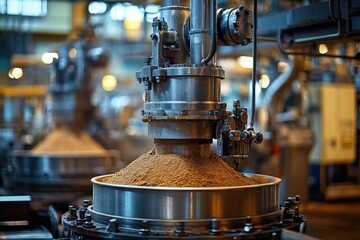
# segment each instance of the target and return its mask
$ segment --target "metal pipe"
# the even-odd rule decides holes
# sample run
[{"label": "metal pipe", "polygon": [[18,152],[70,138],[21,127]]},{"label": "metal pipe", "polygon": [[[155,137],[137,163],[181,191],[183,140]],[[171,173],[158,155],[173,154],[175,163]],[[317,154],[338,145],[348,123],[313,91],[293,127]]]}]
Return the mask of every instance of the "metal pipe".
[{"label": "metal pipe", "polygon": [[271,42],[277,42],[277,38],[273,37],[258,36],[257,39],[258,41]]},{"label": "metal pipe", "polygon": [[163,4],[162,5],[163,7],[168,6],[189,6],[189,0],[163,0]]},{"label": "metal pipe", "polygon": [[210,4],[210,0],[191,0],[190,5],[191,12],[190,17],[190,44],[191,64],[197,65],[201,65],[202,60],[205,58],[205,54],[209,53],[210,34],[209,30],[210,20],[209,12]]},{"label": "metal pipe", "polygon": [[[330,16],[333,21],[337,21],[338,32],[324,35],[308,37],[299,38],[297,39],[293,39],[293,43],[304,43],[327,39],[340,37],[343,33],[343,29],[341,21],[341,16],[340,1],[336,1],[338,2],[338,15],[337,19],[335,18],[334,13],[333,4],[333,0],[329,0],[329,8]],[[289,55],[289,54],[296,55],[304,55],[322,57],[328,57],[356,59],[357,57],[340,56],[328,54],[329,55],[323,54],[306,53],[302,52],[290,51],[286,51],[282,45],[281,38],[281,31],[279,28],[277,35],[277,43],[279,48],[282,53]]]},{"label": "metal pipe", "polygon": [[304,61],[304,57],[296,56],[293,61],[288,63],[287,70],[277,77],[269,87],[264,97],[264,104],[268,107],[270,119],[270,124],[272,124],[272,128],[274,128],[274,124],[276,124],[275,116],[283,109],[283,104],[282,97],[285,90],[289,88],[298,75],[301,69],[301,65],[302,65]]},{"label": "metal pipe", "polygon": [[211,36],[210,51],[206,58],[204,58],[201,62],[207,65],[214,56],[216,52],[217,46],[217,13],[216,15],[217,7],[217,0],[211,0],[210,2],[211,6],[212,10],[211,8],[210,22],[212,23],[210,31]]},{"label": "metal pipe", "polygon": [[252,95],[251,114],[251,118],[250,127],[252,127],[254,126],[255,118],[255,106],[256,84],[256,75],[257,67],[256,69],[257,59],[257,0],[254,0],[253,13],[253,47],[252,51],[253,59],[252,78]]}]

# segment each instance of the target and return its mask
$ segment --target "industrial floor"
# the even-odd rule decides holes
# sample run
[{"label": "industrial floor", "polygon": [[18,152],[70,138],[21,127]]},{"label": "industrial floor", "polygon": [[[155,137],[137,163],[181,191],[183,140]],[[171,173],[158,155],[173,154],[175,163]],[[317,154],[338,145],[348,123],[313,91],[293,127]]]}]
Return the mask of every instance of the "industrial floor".
[{"label": "industrial floor", "polygon": [[355,201],[329,202],[310,202],[300,207],[302,208],[301,212],[306,215],[308,219],[307,230],[306,235],[317,238],[327,240],[360,240],[360,200]]}]

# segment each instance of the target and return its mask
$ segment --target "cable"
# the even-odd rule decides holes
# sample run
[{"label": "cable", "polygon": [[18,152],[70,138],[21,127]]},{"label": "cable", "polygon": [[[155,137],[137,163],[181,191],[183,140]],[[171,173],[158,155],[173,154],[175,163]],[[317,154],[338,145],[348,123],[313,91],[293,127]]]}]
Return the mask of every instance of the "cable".
[{"label": "cable", "polygon": [[251,114],[251,118],[250,127],[252,127],[254,126],[255,118],[255,105],[256,85],[256,76],[257,50],[257,0],[254,0],[253,13],[253,47],[252,51],[253,59],[252,78],[252,98]]}]

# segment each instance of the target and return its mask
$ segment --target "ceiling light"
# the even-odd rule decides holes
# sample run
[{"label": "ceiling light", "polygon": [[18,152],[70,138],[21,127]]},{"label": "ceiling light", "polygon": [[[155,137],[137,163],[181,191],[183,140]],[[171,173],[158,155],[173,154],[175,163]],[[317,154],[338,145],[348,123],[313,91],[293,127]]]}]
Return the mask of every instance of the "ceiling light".
[{"label": "ceiling light", "polygon": [[13,79],[18,79],[22,77],[23,75],[23,71],[22,69],[18,67],[15,67],[11,69],[10,70],[8,74],[9,77]]},{"label": "ceiling light", "polygon": [[252,57],[244,56],[240,56],[237,61],[238,61],[238,63],[241,67],[246,68],[252,68],[253,66],[253,59]]},{"label": "ceiling light", "polygon": [[53,52],[46,52],[48,53],[44,53],[41,58],[41,59],[44,64],[51,64],[53,61],[53,59],[58,59],[58,54]]},{"label": "ceiling light", "polygon": [[106,12],[107,8],[107,4],[103,2],[95,1],[91,2],[90,2],[88,6],[88,11],[89,13],[94,15],[99,14],[104,14]]},{"label": "ceiling light", "polygon": [[319,47],[319,53],[322,54],[326,54],[328,51],[328,49],[326,45],[324,44],[320,44]]},{"label": "ceiling light", "polygon": [[268,75],[267,74],[263,74],[262,76],[261,74],[261,77],[259,81],[259,83],[261,87],[262,88],[264,89],[268,87],[270,83],[270,79]]},{"label": "ceiling light", "polygon": [[110,75],[105,75],[102,79],[102,88],[106,91],[113,91],[117,85],[117,81],[115,77],[116,76]]}]

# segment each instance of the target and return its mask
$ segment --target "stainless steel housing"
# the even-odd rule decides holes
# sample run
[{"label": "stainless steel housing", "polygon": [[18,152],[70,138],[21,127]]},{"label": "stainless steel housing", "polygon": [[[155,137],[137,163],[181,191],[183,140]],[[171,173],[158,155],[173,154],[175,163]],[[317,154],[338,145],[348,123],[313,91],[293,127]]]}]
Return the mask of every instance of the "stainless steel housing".
[{"label": "stainless steel housing", "polygon": [[300,196],[289,197],[282,207],[279,203],[279,189],[280,179],[265,175],[249,174],[250,177],[260,180],[264,183],[254,185],[233,187],[195,188],[180,188],[133,186],[120,185],[104,183],[103,180],[111,175],[98,176],[92,179],[94,189],[93,194],[93,205],[88,207],[88,201],[84,200],[84,204],[78,208],[69,205],[70,210],[62,216],[62,222],[67,230],[67,236],[73,239],[89,238],[100,239],[248,239],[264,240],[271,239],[278,240],[283,239],[283,229],[289,229],[304,232],[306,225],[306,217],[299,213],[298,205],[300,201]]},{"label": "stainless steel housing", "polygon": [[92,210],[100,214],[115,217],[134,219],[167,220],[177,220],[177,221],[198,220],[244,218],[248,216],[264,216],[274,214],[274,220],[280,208],[279,193],[279,186],[281,179],[274,177],[254,174],[250,177],[263,181],[264,183],[255,185],[234,187],[194,188],[176,188],[156,187],[130,186],[104,183],[103,180],[111,175],[98,176],[92,179],[93,185],[93,205]]},{"label": "stainless steel housing", "polygon": [[57,202],[65,201],[67,197],[71,199],[75,196],[82,196],[90,194],[92,185],[89,179],[97,175],[112,172],[117,163],[118,155],[118,151],[108,151],[106,155],[90,155],[59,154],[49,155],[45,154],[39,155],[33,155],[26,151],[15,151],[10,158],[6,168],[3,169],[4,183],[5,189],[14,193],[24,193],[31,194],[32,197],[40,200],[45,198]]},{"label": "stainless steel housing", "polygon": [[[192,145],[202,140],[202,144],[211,144],[213,139],[220,139],[220,144],[217,151],[220,156],[230,156],[236,158],[247,158],[250,146],[254,139],[259,140],[258,135],[251,126],[247,127],[247,120],[236,121],[236,126],[229,126],[230,118],[236,118],[235,114],[231,116],[231,112],[226,111],[226,104],[221,102],[220,86],[225,74],[221,67],[216,65],[216,52],[217,44],[234,45],[240,44],[245,45],[252,41],[252,33],[251,12],[243,6],[235,9],[221,9],[217,12],[217,0],[194,1],[164,1],[164,5],[160,11],[160,18],[154,18],[152,25],[153,31],[150,37],[152,41],[152,57],[145,57],[145,66],[135,74],[138,81],[144,84],[145,96],[145,101],[143,113],[143,121],[148,122],[148,135],[154,138],[154,142],[159,153],[169,152],[183,154],[193,154]],[[204,147],[201,155],[210,155],[210,147]],[[235,112],[241,108],[239,103]],[[244,137],[232,137],[236,135]]]}]

